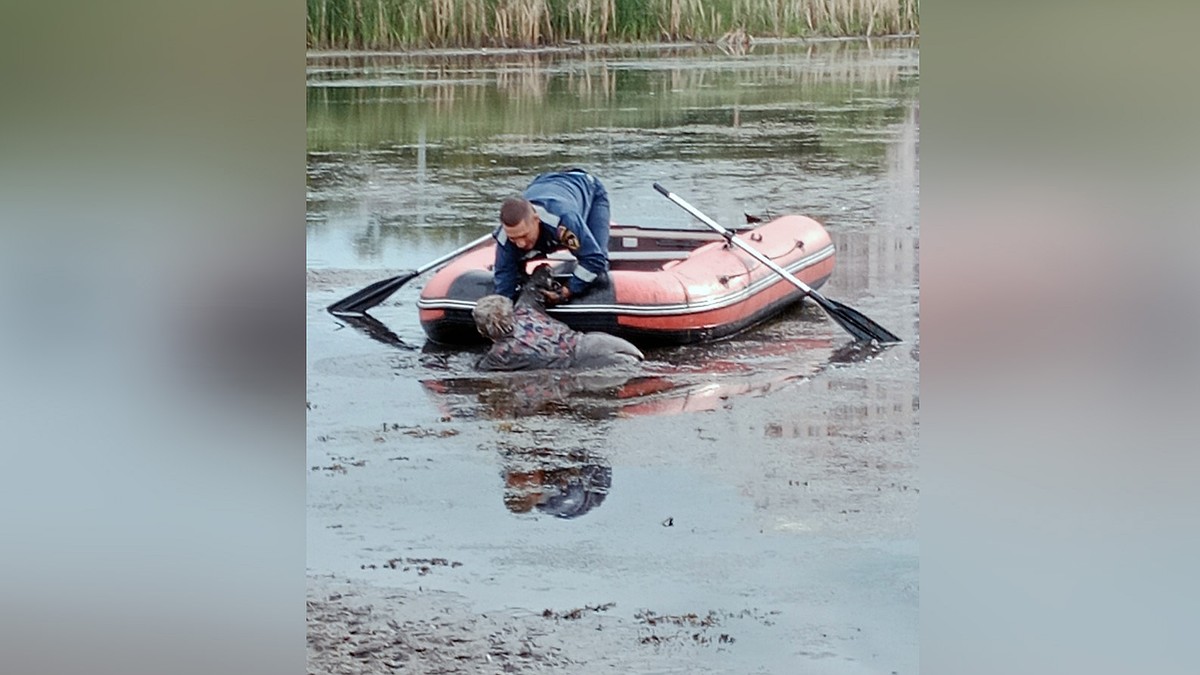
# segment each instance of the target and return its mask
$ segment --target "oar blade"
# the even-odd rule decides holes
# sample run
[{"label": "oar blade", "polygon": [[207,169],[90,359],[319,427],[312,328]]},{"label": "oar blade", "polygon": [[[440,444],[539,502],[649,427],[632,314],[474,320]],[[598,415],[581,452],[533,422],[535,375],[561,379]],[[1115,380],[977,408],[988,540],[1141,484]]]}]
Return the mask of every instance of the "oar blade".
[{"label": "oar blade", "polygon": [[[821,305],[834,320],[859,341],[876,341],[881,344],[893,344],[903,342],[900,338],[860,312],[846,305],[831,299],[820,297]],[[814,292],[813,297],[818,297]]]},{"label": "oar blade", "polygon": [[416,271],[375,282],[344,298],[328,306],[326,310],[335,315],[359,315],[382,302],[407,282],[419,275]]}]

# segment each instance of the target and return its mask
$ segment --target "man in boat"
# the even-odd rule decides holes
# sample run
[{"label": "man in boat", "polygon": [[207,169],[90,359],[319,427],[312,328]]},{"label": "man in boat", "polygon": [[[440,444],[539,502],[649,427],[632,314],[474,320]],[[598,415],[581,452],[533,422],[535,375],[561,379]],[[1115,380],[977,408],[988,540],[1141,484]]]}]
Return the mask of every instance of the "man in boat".
[{"label": "man in boat", "polygon": [[565,247],[577,260],[569,284],[545,295],[548,305],[560,304],[580,295],[594,285],[606,281],[609,264],[608,253],[610,214],[608,194],[600,181],[582,169],[571,169],[564,172],[543,173],[535,178],[520,196],[510,197],[503,202],[500,212],[501,225],[493,234],[497,242],[494,270],[494,289],[496,294],[515,300],[522,280],[525,262]]},{"label": "man in boat", "polygon": [[644,359],[642,352],[628,341],[603,332],[577,332],[544,312],[544,298],[558,293],[561,286],[552,277],[549,265],[541,265],[531,275],[515,307],[510,299],[502,295],[488,295],[477,301],[473,314],[478,331],[493,342],[492,346],[476,365],[480,370],[507,371],[538,369],[580,369],[635,365]]}]

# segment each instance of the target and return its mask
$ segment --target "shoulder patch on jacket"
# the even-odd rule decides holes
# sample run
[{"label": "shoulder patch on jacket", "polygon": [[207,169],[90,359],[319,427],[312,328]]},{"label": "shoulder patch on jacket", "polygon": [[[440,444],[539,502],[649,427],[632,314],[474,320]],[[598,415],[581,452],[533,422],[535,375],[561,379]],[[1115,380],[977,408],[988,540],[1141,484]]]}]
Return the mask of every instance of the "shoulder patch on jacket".
[{"label": "shoulder patch on jacket", "polygon": [[564,225],[559,225],[557,231],[557,239],[571,251],[574,252],[578,251],[580,247],[580,242],[576,234],[572,232]]}]

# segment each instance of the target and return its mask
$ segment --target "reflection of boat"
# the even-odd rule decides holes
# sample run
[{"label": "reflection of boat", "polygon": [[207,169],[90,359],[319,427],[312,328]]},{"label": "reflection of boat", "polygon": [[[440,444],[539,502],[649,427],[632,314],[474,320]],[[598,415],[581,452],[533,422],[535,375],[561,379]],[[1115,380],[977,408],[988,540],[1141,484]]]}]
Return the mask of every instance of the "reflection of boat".
[{"label": "reflection of boat", "polygon": [[[564,371],[537,370],[511,373],[495,373],[479,376],[421,380],[422,387],[435,396],[444,413],[505,419],[541,414],[552,414],[572,410],[583,417],[601,419],[613,416],[614,412],[610,403],[613,393],[631,379],[639,379],[627,373],[614,375],[595,371],[575,373]],[[456,403],[465,403],[470,410],[463,411]]]},{"label": "reflection of boat", "polygon": [[[748,345],[739,355],[754,361],[753,365],[730,358],[709,359],[683,367],[654,367],[639,373],[602,371],[573,372],[565,371],[534,371],[422,380],[422,384],[446,414],[507,419],[540,414],[567,414],[590,419],[604,419],[618,416],[665,415],[718,409],[734,397],[763,395],[811,375],[826,367],[827,363],[812,357],[831,348],[832,340],[825,338],[802,338]],[[797,362],[798,353],[806,357]]]},{"label": "reflection of boat", "polygon": [[[702,342],[728,336],[774,316],[802,297],[802,292],[744,252],[730,246],[716,233],[696,230],[660,230],[614,225],[610,233],[610,282],[549,312],[576,330],[604,331],[647,346]],[[426,283],[418,302],[421,325],[431,340],[445,343],[463,343],[480,341],[470,314],[477,299],[492,292],[493,244],[487,241],[443,268]],[[819,288],[831,275],[834,265],[834,248],[826,229],[813,219],[789,214],[740,233],[741,238],[813,288]],[[561,260],[554,273],[560,276],[571,275],[575,261],[567,253],[551,255],[551,261]]]}]

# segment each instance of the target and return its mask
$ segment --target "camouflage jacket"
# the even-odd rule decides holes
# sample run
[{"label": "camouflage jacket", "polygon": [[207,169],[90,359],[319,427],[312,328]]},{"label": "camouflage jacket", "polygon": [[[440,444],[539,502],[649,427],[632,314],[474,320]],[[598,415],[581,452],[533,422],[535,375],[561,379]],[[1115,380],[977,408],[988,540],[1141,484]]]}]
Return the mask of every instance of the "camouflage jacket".
[{"label": "camouflage jacket", "polygon": [[559,321],[538,310],[520,305],[514,311],[514,329],[509,335],[497,340],[476,365],[481,370],[508,371],[531,369],[565,369],[571,367],[580,334]]}]

